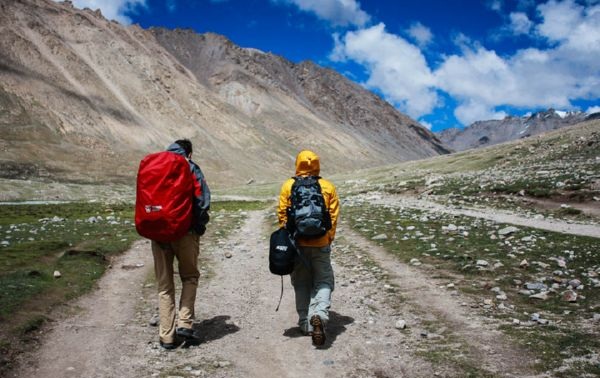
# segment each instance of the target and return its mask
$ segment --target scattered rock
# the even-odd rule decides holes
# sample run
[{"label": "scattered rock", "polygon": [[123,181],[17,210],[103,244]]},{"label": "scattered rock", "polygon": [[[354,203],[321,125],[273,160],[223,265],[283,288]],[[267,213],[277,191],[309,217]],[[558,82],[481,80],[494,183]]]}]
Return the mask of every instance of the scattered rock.
[{"label": "scattered rock", "polygon": [[421,264],[421,263],[418,259],[414,258],[413,258],[410,260],[410,264],[416,266],[422,265]]},{"label": "scattered rock", "polygon": [[160,321],[160,319],[158,314],[154,314],[150,320],[149,323],[150,326],[154,326],[154,327],[159,325]]},{"label": "scattered rock", "polygon": [[508,226],[498,231],[498,234],[502,236],[506,236],[518,231],[519,229],[513,226]]},{"label": "scattered rock", "polygon": [[489,265],[489,263],[485,260],[477,260],[476,265],[479,266],[485,267]]},{"label": "scattered rock", "polygon": [[402,319],[400,319],[396,321],[395,326],[396,329],[400,329],[401,330],[406,328],[406,321]]},{"label": "scattered rock", "polygon": [[215,361],[213,364],[214,367],[219,368],[224,368],[229,366],[232,364],[228,361]]},{"label": "scattered rock", "polygon": [[232,257],[232,253],[228,251],[224,253],[224,255],[226,258],[230,258]]},{"label": "scattered rock", "polygon": [[576,302],[578,294],[575,292],[571,290],[566,290],[568,291],[563,292],[562,297],[564,301],[571,302]]},{"label": "scattered rock", "polygon": [[53,274],[53,277],[56,278],[60,278],[62,276],[60,272],[61,271],[55,270]]},{"label": "scattered rock", "polygon": [[531,295],[530,298],[542,300],[547,300],[548,298],[548,292],[546,291],[544,291],[537,294]]},{"label": "scattered rock", "polygon": [[122,265],[121,268],[125,270],[131,270],[140,268],[144,266],[144,264],[142,263],[138,263],[136,264]]},{"label": "scattered rock", "polygon": [[456,231],[458,229],[456,225],[452,224],[449,224],[449,225],[442,228],[443,229],[447,230],[448,231]]},{"label": "scattered rock", "polygon": [[527,268],[529,265],[528,261],[525,259],[524,259],[520,262],[519,266],[522,268]]},{"label": "scattered rock", "polygon": [[526,289],[531,290],[545,291],[547,289],[547,285],[544,284],[540,282],[536,282],[532,283],[529,282],[525,284]]},{"label": "scattered rock", "polygon": [[372,236],[372,240],[387,240],[388,238],[386,234],[381,234],[377,235],[373,237]]}]

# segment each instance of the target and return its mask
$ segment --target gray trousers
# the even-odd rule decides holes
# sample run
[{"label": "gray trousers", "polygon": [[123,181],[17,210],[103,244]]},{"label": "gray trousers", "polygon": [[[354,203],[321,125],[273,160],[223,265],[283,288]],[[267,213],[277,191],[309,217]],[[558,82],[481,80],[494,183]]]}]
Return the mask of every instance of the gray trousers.
[{"label": "gray trousers", "polygon": [[300,258],[296,259],[294,270],[291,275],[291,282],[295,291],[295,295],[296,309],[299,317],[298,324],[303,332],[312,332],[312,327],[309,323],[309,319],[314,315],[318,315],[325,324],[329,319],[329,309],[331,305],[331,294],[334,289],[334,273],[331,264],[331,248],[327,246],[325,247],[299,247],[299,250],[303,255],[308,263],[309,267],[304,264]]}]

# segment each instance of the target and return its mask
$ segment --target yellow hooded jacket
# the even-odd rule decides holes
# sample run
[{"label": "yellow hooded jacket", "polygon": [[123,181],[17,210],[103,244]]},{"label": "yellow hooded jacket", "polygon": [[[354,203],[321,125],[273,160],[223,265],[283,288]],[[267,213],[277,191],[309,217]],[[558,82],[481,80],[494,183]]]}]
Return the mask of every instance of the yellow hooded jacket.
[{"label": "yellow hooded jacket", "polygon": [[[339,201],[335,187],[332,183],[320,177],[319,181],[324,199],[325,205],[330,213],[332,227],[327,234],[319,238],[313,239],[307,239],[301,238],[297,241],[299,245],[311,247],[322,247],[330,245],[335,236],[337,222],[339,214]],[[319,157],[313,151],[305,150],[299,153],[296,159],[296,176],[318,176],[320,172],[320,166]],[[291,189],[294,182],[293,177],[284,182],[280,191],[278,210],[277,210],[280,227],[284,227],[287,221],[287,208],[291,206]]]}]

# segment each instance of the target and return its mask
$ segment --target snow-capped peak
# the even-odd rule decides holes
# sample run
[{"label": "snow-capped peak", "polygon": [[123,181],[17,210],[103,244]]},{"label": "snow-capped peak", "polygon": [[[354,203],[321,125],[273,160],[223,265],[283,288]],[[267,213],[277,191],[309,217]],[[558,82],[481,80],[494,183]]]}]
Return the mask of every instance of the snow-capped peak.
[{"label": "snow-capped peak", "polygon": [[564,118],[569,114],[569,112],[557,110],[555,110],[555,112],[559,117]]}]

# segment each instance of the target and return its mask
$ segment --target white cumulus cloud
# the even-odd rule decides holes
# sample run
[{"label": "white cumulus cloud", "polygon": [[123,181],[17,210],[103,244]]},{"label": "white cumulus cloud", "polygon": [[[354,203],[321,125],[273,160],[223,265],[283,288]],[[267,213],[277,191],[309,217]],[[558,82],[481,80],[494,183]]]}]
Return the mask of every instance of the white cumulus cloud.
[{"label": "white cumulus cloud", "polygon": [[362,10],[359,3],[355,0],[271,0],[276,3],[289,3],[294,4],[301,10],[315,13],[318,17],[331,23],[335,26],[348,26],[352,25],[362,27],[370,21],[370,17],[366,12]]},{"label": "white cumulus cloud", "polygon": [[407,32],[415,41],[420,47],[425,47],[433,40],[433,35],[430,29],[419,22],[416,22],[410,26]]},{"label": "white cumulus cloud", "polygon": [[600,106],[591,106],[593,107],[589,107],[586,111],[587,114],[599,113],[600,111]]},{"label": "white cumulus cloud", "polygon": [[398,36],[385,31],[385,25],[381,23],[369,28],[347,32],[343,37],[334,36],[336,44],[331,58],[335,60],[344,60],[349,59],[359,63],[367,68],[369,77],[365,84],[367,87],[381,91],[388,100],[410,115],[414,117],[429,113],[436,106],[438,99],[436,92],[431,88],[434,84],[434,78],[421,51],[417,47]]},{"label": "white cumulus cloud", "polygon": [[459,53],[440,56],[441,62],[435,70],[431,69],[419,47],[394,34],[388,33],[382,24],[334,36],[335,46],[330,58],[340,60],[351,60],[364,66],[369,76],[365,83],[367,87],[380,91],[386,99],[413,117],[418,118],[428,114],[441,103],[438,91],[443,91],[458,103],[454,113],[458,120],[466,125],[478,120],[503,118],[506,114],[497,108],[507,106],[525,109],[544,107],[567,109],[573,108],[572,101],[600,99],[600,9],[600,5],[581,5],[572,0],[551,0],[536,7],[538,18],[530,19],[523,12],[510,14],[511,30],[515,35],[528,32],[531,37],[545,41],[547,47],[532,47],[519,50],[507,55],[501,55],[462,34],[457,35],[455,42],[460,49]]},{"label": "white cumulus cloud", "polygon": [[79,9],[88,8],[95,10],[100,9],[104,17],[110,20],[115,20],[123,24],[131,24],[131,20],[126,14],[133,11],[139,6],[146,7],[146,0],[73,0],[73,5]]},{"label": "white cumulus cloud", "polygon": [[[435,73],[438,87],[460,101],[455,113],[456,117],[462,122],[467,124],[477,119],[484,112],[501,116],[494,110],[497,106],[506,105],[521,107],[542,107],[571,108],[571,100],[600,98],[600,6],[584,8],[570,0],[560,2],[552,1],[539,5],[537,9],[543,20],[535,27],[539,36],[554,42],[554,46],[546,49],[529,48],[517,51],[512,56],[500,57],[495,52],[480,46],[476,48],[463,48],[462,54],[449,56]],[[534,27],[523,20],[522,24],[529,28]]]},{"label": "white cumulus cloud", "polygon": [[529,20],[529,19],[526,13],[518,12],[514,12],[509,15],[510,20],[510,24],[509,28],[513,34],[517,35],[524,34],[528,34],[533,26],[533,22]]}]

